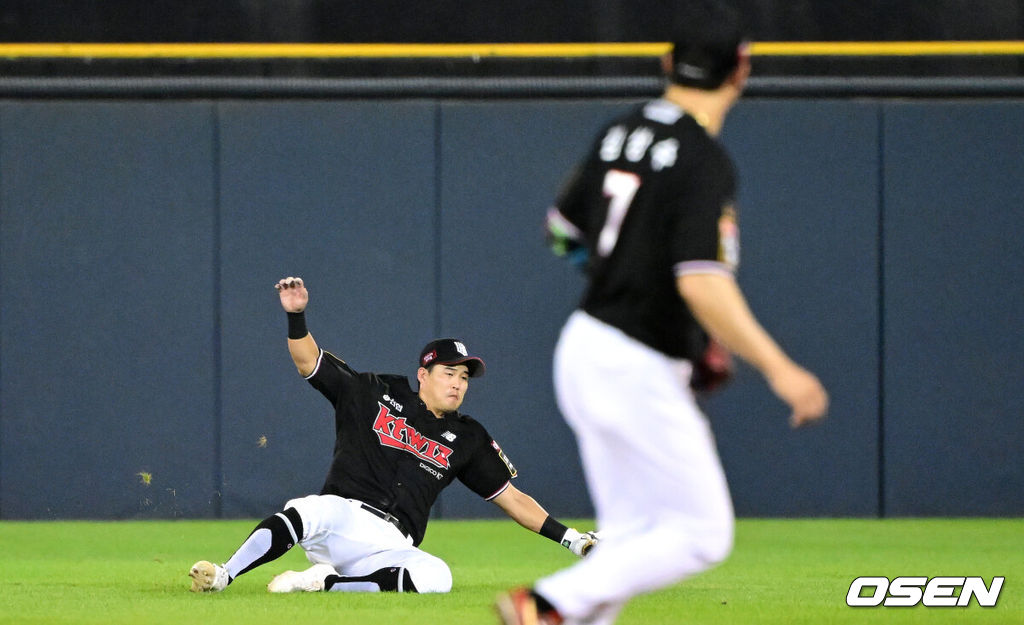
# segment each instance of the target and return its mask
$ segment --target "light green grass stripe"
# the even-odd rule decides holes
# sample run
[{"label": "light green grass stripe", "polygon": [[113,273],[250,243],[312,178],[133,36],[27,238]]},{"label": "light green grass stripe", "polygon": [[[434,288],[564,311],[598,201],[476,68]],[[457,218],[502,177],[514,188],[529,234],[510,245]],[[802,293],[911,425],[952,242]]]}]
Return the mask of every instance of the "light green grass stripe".
[{"label": "light green grass stripe", "polygon": [[[264,584],[281,570],[307,566],[300,549],[237,580],[224,594],[196,596],[188,592],[187,568],[197,559],[225,560],[256,523],[252,521],[141,521],[137,522],[0,522],[0,624],[104,624],[118,623],[191,624],[240,623],[247,625],[487,624],[496,622],[490,606],[495,593],[574,563],[573,555],[507,521],[434,521],[423,547],[445,559],[454,571],[455,589],[448,595],[268,595]],[[633,601],[622,615],[621,624],[786,624],[971,624],[1024,625],[1024,519],[786,520],[745,519],[738,522],[735,552],[725,564],[690,581]],[[845,606],[845,595],[853,578],[863,575],[894,577],[902,575],[1007,577],[997,608],[852,609]],[[578,527],[590,527],[589,522],[575,520]]]}]

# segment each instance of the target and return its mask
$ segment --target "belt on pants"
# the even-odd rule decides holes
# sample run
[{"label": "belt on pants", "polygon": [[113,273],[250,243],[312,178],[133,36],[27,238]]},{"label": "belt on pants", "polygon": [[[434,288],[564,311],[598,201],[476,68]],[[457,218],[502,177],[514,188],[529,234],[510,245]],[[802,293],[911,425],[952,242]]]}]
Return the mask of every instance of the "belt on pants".
[{"label": "belt on pants", "polygon": [[380,510],[365,503],[361,503],[361,508],[386,521],[396,527],[403,536],[410,537],[411,535],[406,530],[398,518],[391,514]]}]

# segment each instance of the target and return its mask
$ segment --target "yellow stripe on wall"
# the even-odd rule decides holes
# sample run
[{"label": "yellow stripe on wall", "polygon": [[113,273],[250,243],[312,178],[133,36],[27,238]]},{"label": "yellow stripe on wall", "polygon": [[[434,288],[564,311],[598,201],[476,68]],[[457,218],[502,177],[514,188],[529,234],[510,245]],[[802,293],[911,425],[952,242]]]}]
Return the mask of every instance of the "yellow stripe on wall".
[{"label": "yellow stripe on wall", "polygon": [[[133,59],[189,58],[223,59],[320,58],[340,59],[373,58],[543,58],[602,57],[655,57],[667,52],[670,43],[633,43],[395,44],[219,43],[0,43],[0,56],[11,59],[32,58],[84,58]],[[907,56],[1024,55],[1024,41],[934,41],[930,42],[753,42],[750,54],[757,56]]]},{"label": "yellow stripe on wall", "polygon": [[626,44],[317,44],[235,43],[203,44],[181,43],[158,44],[153,43],[104,44],[50,43],[27,43],[23,44],[0,44],[0,56],[15,57],[118,58],[405,58],[492,57],[577,57],[610,56],[638,57],[659,55],[668,49],[668,44],[648,43]]},{"label": "yellow stripe on wall", "polygon": [[933,56],[998,55],[1024,55],[1024,41],[923,41],[921,42],[761,42],[752,44],[752,53],[764,56]]}]

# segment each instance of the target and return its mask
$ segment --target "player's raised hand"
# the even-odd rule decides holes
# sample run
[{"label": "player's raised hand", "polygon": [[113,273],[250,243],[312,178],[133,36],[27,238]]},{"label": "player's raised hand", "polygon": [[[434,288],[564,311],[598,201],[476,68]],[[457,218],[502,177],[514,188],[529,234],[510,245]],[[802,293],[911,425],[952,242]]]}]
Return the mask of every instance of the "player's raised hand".
[{"label": "player's raised hand", "polygon": [[793,409],[789,420],[792,427],[798,427],[816,422],[824,417],[827,413],[829,401],[828,394],[816,376],[799,366],[792,364],[770,378],[769,382],[773,391]]},{"label": "player's raised hand", "polygon": [[275,286],[280,296],[281,304],[285,311],[295,313],[304,311],[308,303],[309,295],[302,279],[298,277],[288,277],[280,280]]}]

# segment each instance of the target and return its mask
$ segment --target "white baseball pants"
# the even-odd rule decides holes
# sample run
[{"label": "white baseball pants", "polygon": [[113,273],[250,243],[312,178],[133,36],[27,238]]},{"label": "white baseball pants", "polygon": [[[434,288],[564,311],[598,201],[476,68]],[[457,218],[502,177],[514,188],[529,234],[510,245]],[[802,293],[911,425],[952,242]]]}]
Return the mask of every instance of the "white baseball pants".
[{"label": "white baseball pants", "polygon": [[302,518],[304,539],[300,543],[312,564],[330,564],[341,576],[360,577],[388,567],[402,567],[407,569],[418,593],[449,592],[452,586],[452,573],[444,561],[413,546],[412,539],[405,536],[393,525],[361,508],[361,502],[332,495],[313,495],[288,501],[284,508],[294,507]]},{"label": "white baseball pants", "polygon": [[732,549],[734,514],[727,484],[708,421],[697,406],[689,385],[692,367],[689,361],[672,359],[579,310],[567,320],[555,352],[554,373],[558,404],[576,437],[602,540],[591,554],[573,566],[538,581],[534,589],[556,607],[569,623],[612,624],[627,599],[661,588],[705,570],[724,560]]}]

